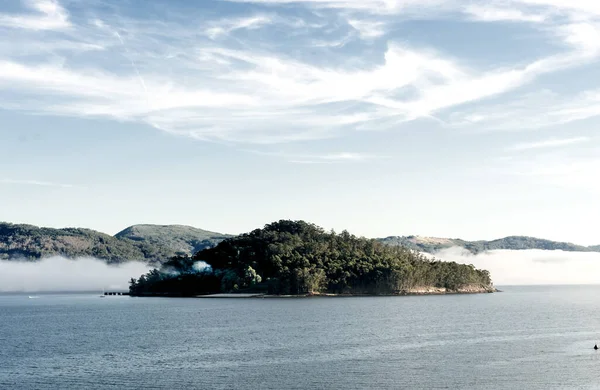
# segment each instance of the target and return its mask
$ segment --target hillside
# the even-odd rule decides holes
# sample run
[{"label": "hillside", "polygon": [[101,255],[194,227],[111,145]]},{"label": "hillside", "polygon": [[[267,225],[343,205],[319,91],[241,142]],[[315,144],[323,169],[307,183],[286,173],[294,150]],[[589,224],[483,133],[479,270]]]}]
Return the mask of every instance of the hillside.
[{"label": "hillside", "polygon": [[459,239],[435,238],[429,237],[411,236],[395,237],[390,237],[379,239],[383,244],[397,246],[405,246],[414,250],[429,253],[435,253],[440,250],[456,246],[464,248],[474,254],[490,250],[525,250],[530,249],[553,250],[560,250],[574,252],[600,252],[600,246],[592,246],[588,247],[564,242],[559,242],[523,236],[511,236],[500,239],[489,241],[467,241]]},{"label": "hillside", "polygon": [[185,226],[166,226],[138,225],[130,227],[114,236],[88,229],[76,228],[54,229],[21,224],[0,223],[0,259],[19,259],[34,260],[46,257],[58,255],[70,258],[85,257],[89,256],[105,260],[109,263],[117,263],[127,261],[141,261],[153,263],[158,263],[177,255],[191,255],[199,250],[216,245],[221,240],[229,236]]},{"label": "hillside", "polygon": [[210,293],[260,292],[278,295],[350,294],[383,295],[425,293],[495,292],[488,272],[469,265],[431,260],[422,255],[404,247],[387,246],[374,239],[359,238],[344,231],[340,234],[325,232],[322,228],[303,221],[282,220],[245,234],[224,240],[215,247],[202,250],[192,257],[173,258],[162,267],[131,281],[130,294],[139,296],[150,295],[189,296]]},{"label": "hillside", "polygon": [[188,226],[178,225],[149,225],[145,224],[131,226],[116,234],[115,237],[123,241],[136,245],[143,243],[158,248],[167,248],[176,255],[192,255],[199,251],[216,245],[225,239],[231,237],[231,235],[217,233]]},{"label": "hillside", "polygon": [[0,259],[23,259],[32,260],[55,255],[60,255],[71,258],[89,256],[104,259],[109,263],[116,263],[126,260],[147,260],[140,246],[135,246],[106,234],[91,230],[76,228],[55,229],[51,228],[42,228],[30,225],[19,225],[4,223],[0,223]]}]

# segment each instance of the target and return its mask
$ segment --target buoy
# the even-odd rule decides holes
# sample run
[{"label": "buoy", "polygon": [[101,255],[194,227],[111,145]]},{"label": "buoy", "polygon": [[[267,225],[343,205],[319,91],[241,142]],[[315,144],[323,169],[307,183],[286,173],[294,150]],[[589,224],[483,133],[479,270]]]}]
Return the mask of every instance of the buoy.
[{"label": "buoy", "polygon": [[598,348],[597,344],[595,344],[594,349],[594,350],[598,350]]}]

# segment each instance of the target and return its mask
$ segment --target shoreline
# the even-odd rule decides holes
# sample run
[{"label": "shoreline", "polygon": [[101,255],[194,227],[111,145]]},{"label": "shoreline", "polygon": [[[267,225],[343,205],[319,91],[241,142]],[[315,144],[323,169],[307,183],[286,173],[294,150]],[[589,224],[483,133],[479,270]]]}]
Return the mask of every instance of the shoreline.
[{"label": "shoreline", "polygon": [[448,290],[444,288],[418,288],[387,294],[371,294],[349,293],[336,294],[334,293],[312,293],[292,295],[282,295],[259,293],[223,293],[200,295],[193,296],[194,298],[209,299],[222,299],[231,298],[236,299],[263,298],[324,298],[379,297],[425,296],[428,295],[452,295],[475,294],[486,294],[502,292],[494,287],[479,287],[469,286],[456,290]]}]

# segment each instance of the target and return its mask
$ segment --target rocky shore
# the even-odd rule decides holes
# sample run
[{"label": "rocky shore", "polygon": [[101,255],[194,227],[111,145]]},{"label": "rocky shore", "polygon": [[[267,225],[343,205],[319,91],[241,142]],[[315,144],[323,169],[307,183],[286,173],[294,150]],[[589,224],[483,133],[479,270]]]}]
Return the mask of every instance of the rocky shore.
[{"label": "rocky shore", "polygon": [[393,294],[343,294],[321,293],[312,293],[297,295],[275,295],[259,293],[236,293],[214,294],[203,295],[195,296],[198,298],[291,298],[314,297],[355,297],[378,296],[404,296],[427,295],[440,295],[463,294],[479,294],[500,292],[495,287],[483,285],[466,285],[457,289],[449,289],[429,286],[417,287],[405,290],[401,290]]},{"label": "rocky shore", "polygon": [[471,294],[490,293],[499,292],[495,287],[486,285],[466,285],[454,290],[444,288],[434,287],[418,287],[403,291],[402,291],[397,295],[433,295],[456,294]]}]

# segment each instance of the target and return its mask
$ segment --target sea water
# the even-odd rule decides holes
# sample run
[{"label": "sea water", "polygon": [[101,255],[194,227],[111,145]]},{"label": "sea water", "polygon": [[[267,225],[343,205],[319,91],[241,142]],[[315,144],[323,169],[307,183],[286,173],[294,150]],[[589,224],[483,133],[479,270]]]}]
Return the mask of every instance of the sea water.
[{"label": "sea water", "polygon": [[501,287],[503,292],[494,294],[402,297],[193,299],[110,297],[99,299],[98,294],[37,294],[38,299],[29,299],[28,294],[0,296],[0,389],[452,389],[573,389],[600,388],[600,351],[593,351],[594,344],[600,341],[600,286],[545,286],[540,287]]}]

